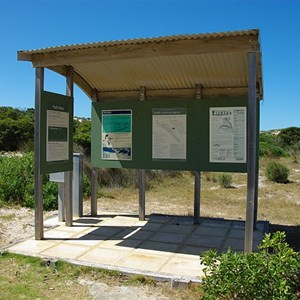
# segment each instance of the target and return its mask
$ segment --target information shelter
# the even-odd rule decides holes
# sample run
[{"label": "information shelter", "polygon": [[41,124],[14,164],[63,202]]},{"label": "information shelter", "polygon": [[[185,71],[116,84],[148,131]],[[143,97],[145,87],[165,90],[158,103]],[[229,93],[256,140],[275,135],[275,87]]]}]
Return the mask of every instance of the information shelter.
[{"label": "information shelter", "polygon": [[[243,172],[248,174],[247,187],[247,208],[245,238],[245,252],[252,252],[253,230],[256,220],[258,180],[258,158],[259,102],[263,97],[261,58],[259,30],[253,30],[206,34],[183,35],[154,38],[102,42],[89,44],[62,46],[18,52],[18,60],[31,61],[36,70],[35,130],[36,172],[35,188],[36,208],[36,239],[43,239],[42,198],[42,188],[41,173],[51,165],[51,172],[65,171],[66,181],[70,183],[66,193],[71,198],[70,156],[66,157],[66,153],[71,150],[72,135],[68,135],[72,123],[66,120],[73,115],[72,104],[65,112],[43,110],[42,99],[44,95],[44,67],[66,76],[67,82],[66,96],[73,100],[73,81],[92,99],[92,160],[93,170],[92,203],[91,208],[92,214],[97,214],[96,175],[95,168],[135,168],[140,170],[140,218],[144,218],[145,206],[145,169],[170,169],[195,171],[195,223],[199,219],[200,203],[200,171]],[[71,201],[67,200],[66,224],[72,226]],[[44,146],[47,152],[40,150]],[[56,161],[59,166],[56,171]]]}]

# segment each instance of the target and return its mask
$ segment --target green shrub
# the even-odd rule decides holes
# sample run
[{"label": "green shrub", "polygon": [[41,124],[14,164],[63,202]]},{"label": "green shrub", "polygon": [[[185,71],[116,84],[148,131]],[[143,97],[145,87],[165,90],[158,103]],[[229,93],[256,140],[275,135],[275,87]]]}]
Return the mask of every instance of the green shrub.
[{"label": "green shrub", "polygon": [[[0,157],[0,199],[2,204],[8,203],[15,204],[19,204],[26,207],[34,208],[34,157],[33,153],[28,153],[20,157],[12,156],[14,157]],[[45,210],[50,210],[57,209],[58,204],[57,197],[58,190],[57,188],[57,184],[49,181],[49,176],[43,176],[43,205]]]},{"label": "green shrub", "polygon": [[1,157],[0,162],[0,199],[5,203],[9,203],[22,204],[23,198],[24,189],[26,184],[23,171],[23,166],[20,162],[20,158],[15,156],[11,157]]},{"label": "green shrub", "polygon": [[294,163],[298,163],[298,157],[300,154],[300,141],[296,142],[298,143],[293,144],[290,148],[291,157],[292,157]]},{"label": "green shrub", "polygon": [[299,142],[300,142],[300,127],[287,127],[289,128],[282,129],[279,134],[278,137],[280,141],[283,146],[291,146]]},{"label": "green shrub", "polygon": [[219,174],[218,179],[220,186],[224,188],[230,188],[232,183],[232,176],[230,174],[222,173],[223,174]]},{"label": "green shrub", "polygon": [[272,161],[268,163],[267,162],[265,174],[268,179],[274,182],[281,183],[288,183],[288,180],[289,172],[288,168],[283,165],[280,163],[273,161]]},{"label": "green shrub", "polygon": [[204,271],[205,275],[202,286],[205,296],[202,298],[206,300],[224,299],[263,300],[288,299],[290,300],[297,299],[297,295],[300,291],[300,254],[289,247],[285,240],[285,233],[281,232],[277,232],[273,236],[266,234],[258,252],[247,254],[240,252],[234,252],[230,250],[223,254],[219,254],[214,250],[210,250],[204,253],[200,259],[201,263],[205,265]]},{"label": "green shrub", "polygon": [[87,198],[87,197],[91,196],[91,181],[89,177],[84,172],[83,177],[83,197]]},{"label": "green shrub", "polygon": [[286,157],[288,156],[288,152],[287,152],[281,147],[277,145],[271,144],[267,142],[261,141],[260,143],[259,150],[259,154],[260,156],[271,157]]}]

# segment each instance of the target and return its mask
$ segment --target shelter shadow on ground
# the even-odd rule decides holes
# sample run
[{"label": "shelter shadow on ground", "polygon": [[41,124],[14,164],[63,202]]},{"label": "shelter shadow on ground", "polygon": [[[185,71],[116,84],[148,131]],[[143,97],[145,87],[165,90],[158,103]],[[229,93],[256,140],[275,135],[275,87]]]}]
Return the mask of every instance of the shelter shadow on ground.
[{"label": "shelter shadow on ground", "polygon": [[[208,218],[200,218],[200,224],[194,225],[194,217],[153,214],[147,216],[145,221],[140,221],[136,215],[124,214],[105,213],[95,217],[85,216],[74,221],[74,226],[70,227],[58,222],[56,218],[45,221],[47,227],[51,223],[52,229],[45,231],[45,240],[30,239],[17,244],[7,249],[11,252],[34,256],[61,259],[84,265],[90,265],[119,271],[131,274],[141,274],[171,280],[175,278],[181,278],[198,282],[203,275],[203,267],[200,263],[199,257],[202,252],[212,248],[220,252],[226,251],[229,247],[235,251],[243,251],[244,243],[245,222],[232,220]],[[268,227],[266,222],[258,222],[257,230],[254,231],[254,251],[260,243]]]},{"label": "shelter shadow on ground", "polygon": [[274,224],[270,224],[270,232],[272,233],[278,231],[285,232],[286,234],[286,242],[296,251],[300,251],[300,225],[296,226],[292,225],[284,225]]}]

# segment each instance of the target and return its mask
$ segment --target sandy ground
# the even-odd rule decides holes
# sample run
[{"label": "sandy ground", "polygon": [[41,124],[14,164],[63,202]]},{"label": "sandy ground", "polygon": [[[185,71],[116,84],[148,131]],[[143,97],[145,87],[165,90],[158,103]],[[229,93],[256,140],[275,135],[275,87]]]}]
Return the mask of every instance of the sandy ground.
[{"label": "sandy ground", "polygon": [[[22,207],[18,208],[0,208],[0,251],[11,245],[28,238],[34,235],[34,210]],[[44,212],[44,219],[48,218],[58,213],[56,211],[49,212]]]}]

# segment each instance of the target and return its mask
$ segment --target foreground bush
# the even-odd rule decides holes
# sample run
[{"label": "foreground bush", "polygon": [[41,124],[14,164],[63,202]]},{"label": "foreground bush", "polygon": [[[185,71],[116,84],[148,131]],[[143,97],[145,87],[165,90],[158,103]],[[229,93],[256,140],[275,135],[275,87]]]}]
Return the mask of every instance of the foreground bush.
[{"label": "foreground bush", "polygon": [[225,253],[220,255],[214,250],[210,250],[204,253],[201,259],[201,263],[207,266],[204,270],[205,276],[202,287],[206,296],[202,298],[206,300],[225,299],[262,300],[289,299],[287,300],[299,299],[300,285],[300,254],[289,247],[285,240],[285,233],[281,232],[277,232],[273,236],[266,234],[261,246],[259,248],[259,252],[247,254],[241,252],[236,253],[229,250]]},{"label": "foreground bush", "polygon": [[281,164],[274,161],[271,162],[270,162],[266,165],[266,169],[265,174],[268,179],[274,182],[281,183],[288,183],[288,180],[289,172],[288,168]]}]

